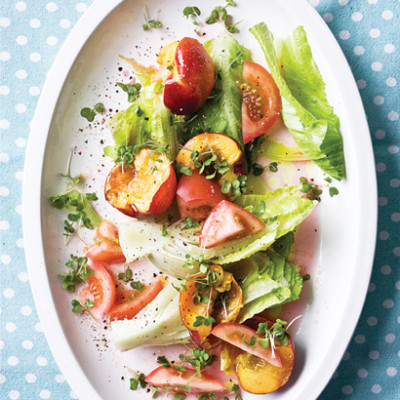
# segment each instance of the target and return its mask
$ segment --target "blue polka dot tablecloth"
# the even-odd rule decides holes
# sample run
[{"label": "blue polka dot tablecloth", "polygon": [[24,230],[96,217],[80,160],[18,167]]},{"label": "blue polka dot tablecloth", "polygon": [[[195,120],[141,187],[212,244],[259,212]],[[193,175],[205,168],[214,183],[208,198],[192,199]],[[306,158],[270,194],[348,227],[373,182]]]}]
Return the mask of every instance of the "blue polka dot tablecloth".
[{"label": "blue polka dot tablecloth", "polygon": [[[343,359],[327,387],[320,396],[320,400],[341,399],[400,399],[400,144],[400,0],[310,0],[311,5],[320,13],[339,42],[350,64],[361,94],[368,117],[375,155],[379,189],[379,220],[377,249],[372,277],[366,302],[359,322]],[[25,263],[21,224],[21,195],[25,148],[36,104],[47,73],[60,47],[70,30],[91,3],[74,0],[0,0],[0,240],[0,399],[77,399],[58,369],[45,340],[32,297]]]}]

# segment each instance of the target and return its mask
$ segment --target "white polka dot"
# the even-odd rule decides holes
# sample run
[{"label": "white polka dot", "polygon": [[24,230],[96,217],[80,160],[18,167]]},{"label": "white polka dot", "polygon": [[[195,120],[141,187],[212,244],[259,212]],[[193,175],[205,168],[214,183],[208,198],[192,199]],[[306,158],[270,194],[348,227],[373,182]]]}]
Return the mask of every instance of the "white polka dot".
[{"label": "white polka dot", "polygon": [[351,35],[350,32],[346,30],[343,30],[339,32],[339,35],[340,39],[345,40],[349,39]]},{"label": "white polka dot", "polygon": [[8,395],[9,399],[14,400],[18,400],[20,397],[20,392],[16,390],[11,390]]},{"label": "white polka dot", "polygon": [[36,378],[37,379],[35,375],[31,373],[30,373],[25,376],[25,380],[29,383],[33,383],[36,382]]},{"label": "white polka dot", "polygon": [[381,71],[383,67],[382,63],[375,61],[377,62],[372,63],[371,66],[372,70],[377,72]]},{"label": "white polka dot", "polygon": [[8,264],[11,262],[11,258],[10,256],[6,254],[2,254],[0,257],[0,260],[2,263],[7,265]]},{"label": "white polka dot", "polygon": [[23,171],[17,171],[15,174],[15,178],[20,181],[24,180],[23,179],[24,174]]},{"label": "white polka dot", "polygon": [[399,118],[399,114],[397,112],[393,111],[390,111],[388,115],[388,119],[391,121],[397,121]]},{"label": "white polka dot", "polygon": [[10,227],[10,225],[8,221],[3,220],[1,221],[0,222],[0,230],[8,230]]},{"label": "white polka dot", "polygon": [[27,316],[32,314],[32,310],[31,307],[27,306],[23,306],[20,311],[22,315]]},{"label": "white polka dot", "polygon": [[5,197],[7,197],[9,194],[9,190],[8,188],[3,186],[4,187],[0,187],[0,196]]},{"label": "white polka dot", "polygon": [[395,46],[392,44],[386,44],[384,47],[384,52],[390,54],[394,52],[395,52]]},{"label": "white polka dot", "polygon": [[18,279],[22,282],[27,282],[29,279],[29,277],[27,273],[25,272],[20,272],[18,275]]},{"label": "white polka dot", "polygon": [[31,53],[29,57],[31,62],[39,62],[41,60],[41,56],[40,54],[35,52],[36,53]]},{"label": "white polka dot", "polygon": [[374,104],[377,105],[382,105],[384,102],[384,97],[379,95],[377,97],[376,95],[373,99]]},{"label": "white polka dot", "polygon": [[379,352],[375,350],[369,352],[369,357],[371,360],[375,360],[379,358]]},{"label": "white polka dot", "polygon": [[15,331],[16,330],[16,326],[15,323],[11,322],[7,322],[9,323],[6,323],[5,328],[7,332],[11,333]]},{"label": "white polka dot", "polygon": [[377,28],[374,28],[369,31],[369,34],[372,39],[373,38],[377,38],[381,35],[381,31]]},{"label": "white polka dot", "polygon": [[19,214],[22,214],[22,205],[17,205],[15,208],[15,212]]},{"label": "white polka dot", "polygon": [[62,374],[58,374],[55,376],[55,380],[57,383],[61,383],[65,382],[65,378]]},{"label": "white polka dot", "polygon": [[359,369],[357,373],[360,378],[366,378],[368,375],[368,371],[366,369],[362,368],[360,369]]},{"label": "white polka dot", "polygon": [[9,128],[10,124],[8,120],[0,120],[0,129],[1,129],[5,130]]},{"label": "white polka dot", "polygon": [[19,113],[25,113],[27,109],[26,105],[21,103],[15,106],[15,110]]},{"label": "white polka dot", "polygon": [[6,382],[6,377],[4,375],[0,374],[0,384],[4,384],[2,383]]},{"label": "white polka dot", "polygon": [[24,138],[17,138],[15,141],[16,146],[19,147],[25,147],[26,145],[26,139]]},{"label": "white polka dot", "polygon": [[348,1],[350,0],[338,0],[338,3],[343,6],[348,4]]},{"label": "white polka dot", "polygon": [[372,316],[367,318],[367,324],[370,326],[376,326],[378,323],[378,321],[376,317]]},{"label": "white polka dot", "polygon": [[40,398],[42,399],[46,399],[50,398],[50,393],[51,395],[50,391],[49,391],[45,389],[43,391],[42,389],[39,395]]},{"label": "white polka dot", "polygon": [[388,10],[384,10],[386,11],[383,11],[382,16],[385,20],[389,20],[393,18],[393,14],[392,11]]},{"label": "white polka dot", "polygon": [[388,152],[392,154],[397,154],[399,151],[399,147],[395,145],[392,145],[388,147]]},{"label": "white polka dot", "polygon": [[391,216],[391,220],[394,222],[400,222],[400,213],[396,212],[397,213],[393,213]]},{"label": "white polka dot", "polygon": [[38,87],[34,86],[29,88],[29,94],[33,96],[38,96],[40,93],[40,89]]},{"label": "white polka dot", "polygon": [[400,290],[400,280],[396,282],[395,285],[396,289],[399,290]]},{"label": "white polka dot", "polygon": [[387,77],[386,84],[388,87],[392,87],[396,86],[397,82],[397,80],[393,77],[389,77],[388,79]]},{"label": "white polka dot", "polygon": [[20,1],[18,2],[17,2],[15,6],[18,12],[19,11],[25,11],[27,7],[25,2],[21,1]]},{"label": "white polka dot", "polygon": [[10,158],[8,154],[6,153],[0,153],[0,162],[2,163],[6,163],[8,162]]},{"label": "white polka dot", "polygon": [[353,390],[352,386],[348,385],[346,385],[342,387],[342,393],[348,395],[352,393],[353,391]]},{"label": "white polka dot", "polygon": [[35,330],[39,332],[43,332],[42,326],[41,325],[39,321],[35,326]]},{"label": "white polka dot", "polygon": [[359,55],[361,55],[365,53],[365,48],[362,46],[355,46],[353,52],[354,50],[354,54]]},{"label": "white polka dot", "polygon": [[385,300],[384,300],[382,304],[384,308],[388,309],[393,307],[394,305],[394,301],[391,299],[387,299]]},{"label": "white polka dot", "polygon": [[397,375],[397,369],[393,367],[388,367],[390,368],[387,368],[386,372],[389,377],[393,377]]},{"label": "white polka dot", "polygon": [[390,186],[394,188],[398,188],[400,185],[400,180],[396,178],[394,178],[390,180]]},{"label": "white polka dot", "polygon": [[[391,273],[392,271],[392,269],[390,265],[383,265],[381,268],[381,273],[385,275],[387,275]],[[389,237],[389,234],[388,235]]]},{"label": "white polka dot", "polygon": [[27,72],[24,70],[18,70],[17,72],[16,70],[15,76],[19,79],[25,79],[27,76]]},{"label": "white polka dot", "polygon": [[8,27],[10,24],[11,23],[9,18],[3,17],[1,17],[0,20],[0,27]]},{"label": "white polka dot", "polygon": [[33,348],[33,342],[29,340],[24,340],[22,343],[22,347],[25,349],[29,350]]},{"label": "white polka dot", "polygon": [[61,28],[66,29],[67,29],[71,26],[71,22],[67,19],[61,19],[59,24]]},{"label": "white polka dot", "polygon": [[7,362],[10,366],[14,366],[18,364],[19,363],[19,359],[15,356],[10,356],[7,361]]},{"label": "white polka dot", "polygon": [[56,11],[58,8],[57,4],[53,2],[48,2],[50,3],[47,3],[46,7],[47,11],[52,12]]},{"label": "white polka dot", "polygon": [[28,41],[26,36],[22,35],[19,35],[16,39],[16,43],[21,46],[22,46],[26,45]]},{"label": "white polka dot", "polygon": [[369,4],[377,4],[378,0],[367,0]]},{"label": "white polka dot", "polygon": [[366,81],[362,79],[358,79],[360,80],[357,80],[357,87],[360,89],[364,89],[366,86]]},{"label": "white polka dot", "polygon": [[57,38],[53,36],[49,36],[46,41],[46,42],[49,46],[53,46],[57,44],[58,43],[58,39]]},{"label": "white polka dot", "polygon": [[385,138],[386,134],[387,133],[383,130],[378,130],[375,132],[375,136],[377,139],[381,139]]},{"label": "white polka dot", "polygon": [[24,248],[24,242],[23,238],[20,238],[16,240],[16,243],[17,247],[22,248]]},{"label": "white polka dot", "polygon": [[5,51],[1,51],[3,52],[0,52],[0,61],[7,61],[11,58],[10,53],[9,53]]},{"label": "white polka dot", "polygon": [[388,333],[385,337],[385,341],[388,343],[392,343],[394,342],[396,338],[394,334],[390,333],[389,335]]},{"label": "white polka dot", "polygon": [[368,288],[368,292],[374,292],[376,289],[376,285],[372,282],[370,282]]},{"label": "white polka dot", "polygon": [[382,162],[381,162],[377,164],[376,167],[377,172],[382,172],[386,171],[386,164]]},{"label": "white polka dot", "polygon": [[70,397],[73,399],[78,399],[78,397],[72,390],[70,393]]},{"label": "white polka dot", "polygon": [[376,384],[372,386],[371,389],[372,393],[377,394],[379,394],[381,392],[382,388],[380,385]]},{"label": "white polka dot", "polygon": [[350,353],[346,351],[343,356],[342,359],[343,360],[349,360],[350,358]]},{"label": "white polka dot", "polygon": [[8,86],[0,86],[0,95],[8,95],[10,92],[10,90]]},{"label": "white polka dot", "polygon": [[3,290],[3,296],[6,298],[12,298],[15,294],[14,290],[11,288],[7,288]]},{"label": "white polka dot", "polygon": [[365,343],[366,339],[364,335],[356,335],[354,339],[357,344],[361,344]]},{"label": "white polka dot", "polygon": [[42,366],[47,366],[48,362],[47,359],[41,356],[40,356],[38,357],[37,357],[36,361],[37,365]]},{"label": "white polka dot", "polygon": [[34,18],[30,20],[30,26],[35,29],[40,27],[41,25],[41,23],[39,19],[35,18]]},{"label": "white polka dot", "polygon": [[351,17],[351,18],[354,22],[358,22],[362,20],[363,18],[363,17],[362,13],[358,12],[354,12]]},{"label": "white polka dot", "polygon": [[324,21],[328,23],[333,21],[334,17],[333,16],[331,13],[325,13],[323,16]]},{"label": "white polka dot", "polygon": [[76,10],[79,12],[85,12],[87,8],[87,5],[84,3],[78,3],[76,6]]},{"label": "white polka dot", "polygon": [[397,256],[400,256],[400,247],[395,247],[393,250],[393,254]]}]

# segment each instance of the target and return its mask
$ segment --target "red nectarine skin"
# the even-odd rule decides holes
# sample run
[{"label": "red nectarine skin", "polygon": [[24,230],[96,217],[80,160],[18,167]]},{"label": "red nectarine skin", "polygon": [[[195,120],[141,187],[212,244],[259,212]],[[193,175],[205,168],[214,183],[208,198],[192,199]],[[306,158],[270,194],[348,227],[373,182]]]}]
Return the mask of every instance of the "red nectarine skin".
[{"label": "red nectarine skin", "polygon": [[175,56],[174,71],[165,82],[164,93],[164,103],[174,114],[185,115],[193,113],[199,110],[204,104],[213,91],[215,80],[215,70],[213,62],[210,56],[202,44],[196,39],[185,37],[179,43],[176,48]]}]

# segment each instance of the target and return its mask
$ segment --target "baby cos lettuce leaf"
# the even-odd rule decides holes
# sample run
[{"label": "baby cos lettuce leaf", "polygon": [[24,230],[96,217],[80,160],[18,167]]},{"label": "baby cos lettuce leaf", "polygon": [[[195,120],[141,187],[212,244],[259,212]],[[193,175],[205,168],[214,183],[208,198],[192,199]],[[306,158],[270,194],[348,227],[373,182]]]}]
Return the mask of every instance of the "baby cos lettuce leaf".
[{"label": "baby cos lettuce leaf", "polygon": [[268,251],[255,254],[246,262],[251,264],[251,271],[242,281],[240,285],[242,289],[243,299],[244,306],[240,312],[238,321],[242,322],[258,313],[275,306],[284,304],[298,299],[302,289],[303,283],[303,279],[299,272],[298,268],[287,261],[284,256],[268,250]]},{"label": "baby cos lettuce leaf", "polygon": [[239,44],[237,40],[230,36],[221,36],[203,43],[209,53],[214,63],[216,76],[215,88],[210,98],[204,106],[195,114],[190,118],[190,122],[185,129],[188,135],[187,139],[196,135],[202,132],[211,132],[224,133],[234,138],[243,147],[242,124],[241,112],[242,102],[242,95],[237,83],[243,80],[243,64],[245,59],[249,59],[249,51]]},{"label": "baby cos lettuce leaf", "polygon": [[315,162],[321,169],[334,178],[340,180],[345,176],[345,170],[342,138],[340,133],[338,117],[334,114],[333,109],[328,103],[325,91],[325,85],[318,69],[313,59],[304,29],[301,25],[293,31],[292,35],[280,42],[277,55],[274,45],[274,39],[272,34],[265,23],[260,23],[249,29],[261,46],[273,77],[280,91],[282,99],[282,114],[285,124],[291,133],[299,147],[306,157]]}]

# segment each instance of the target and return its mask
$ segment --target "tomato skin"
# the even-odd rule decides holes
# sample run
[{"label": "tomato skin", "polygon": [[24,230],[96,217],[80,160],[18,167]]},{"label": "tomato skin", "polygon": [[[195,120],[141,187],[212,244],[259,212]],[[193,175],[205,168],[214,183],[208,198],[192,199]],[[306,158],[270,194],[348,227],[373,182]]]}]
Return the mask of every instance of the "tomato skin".
[{"label": "tomato skin", "polygon": [[214,207],[209,215],[203,224],[200,235],[199,240],[200,247],[211,248],[230,240],[257,233],[265,228],[266,226],[258,217],[241,207],[226,200],[222,200],[218,205]]},{"label": "tomato skin", "polygon": [[160,388],[164,388],[168,387],[175,391],[182,392],[186,392],[186,388],[189,383],[191,393],[208,393],[212,392],[217,393],[224,392],[226,389],[224,383],[210,375],[206,372],[202,372],[202,377],[199,377],[194,369],[186,367],[187,371],[183,372],[178,371],[172,368],[165,368],[160,366],[149,374],[146,379],[146,383]]},{"label": "tomato skin", "polygon": [[181,218],[191,217],[193,219],[199,221],[205,219],[209,213],[211,209],[221,201],[228,198],[226,195],[222,193],[219,184],[212,180],[207,180],[205,176],[198,173],[198,171],[194,170],[191,176],[184,175],[180,178],[176,192],[179,211]]},{"label": "tomato skin", "polygon": [[93,261],[109,263],[118,263],[123,262],[126,260],[119,243],[118,229],[115,225],[108,221],[102,221],[102,222],[97,229],[96,234],[94,240],[95,243],[86,251],[85,255]]},{"label": "tomato skin", "polygon": [[250,96],[247,98],[244,91],[244,99],[242,105],[242,115],[243,139],[245,144],[268,131],[278,121],[281,108],[281,99],[279,90],[274,80],[270,74],[265,68],[254,62],[244,61],[243,79],[245,84],[249,84],[252,89],[258,89],[258,94],[262,99],[260,107],[257,108],[261,117],[257,115],[253,117],[249,115],[249,107],[246,99],[250,99]]},{"label": "tomato skin", "polygon": [[161,280],[157,279],[149,285],[143,289],[143,291],[138,293],[134,298],[119,304],[117,304],[111,309],[109,313],[109,317],[111,321],[116,320],[131,319],[139,312],[148,304],[155,299],[158,294],[163,288],[163,284]]},{"label": "tomato skin", "polygon": [[88,308],[88,312],[96,319],[103,319],[108,313],[114,305],[116,298],[116,293],[115,284],[110,274],[107,270],[105,266],[97,262],[91,262],[90,267],[96,274],[89,276],[86,286],[82,288],[78,295],[78,299],[81,304],[84,305],[86,300],[89,300],[94,303],[94,307]]},{"label": "tomato skin", "polygon": [[233,322],[227,322],[217,325],[213,330],[211,334],[243,350],[260,358],[277,367],[282,367],[281,359],[277,352],[273,357],[271,346],[265,349],[260,342],[256,341],[253,347],[244,343],[242,339],[243,338],[249,343],[253,335],[255,338],[263,338],[263,336],[256,333],[256,331],[244,325]]}]

